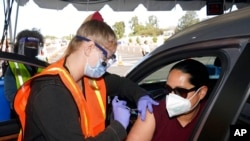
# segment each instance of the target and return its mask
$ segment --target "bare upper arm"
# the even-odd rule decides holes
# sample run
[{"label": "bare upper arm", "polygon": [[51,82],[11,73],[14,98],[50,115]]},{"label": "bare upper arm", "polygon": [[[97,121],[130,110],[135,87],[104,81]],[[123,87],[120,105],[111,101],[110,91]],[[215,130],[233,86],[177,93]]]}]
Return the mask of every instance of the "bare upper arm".
[{"label": "bare upper arm", "polygon": [[150,113],[147,110],[146,117],[145,121],[142,121],[139,115],[138,117],[131,129],[126,140],[127,141],[151,141],[152,138],[154,133],[155,127],[155,120],[154,115]]}]

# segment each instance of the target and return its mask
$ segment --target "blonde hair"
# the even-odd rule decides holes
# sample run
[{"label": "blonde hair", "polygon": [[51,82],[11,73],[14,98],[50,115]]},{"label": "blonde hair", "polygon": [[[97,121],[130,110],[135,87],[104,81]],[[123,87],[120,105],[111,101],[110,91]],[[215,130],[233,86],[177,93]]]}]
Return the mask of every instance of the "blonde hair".
[{"label": "blonde hair", "polygon": [[87,16],[83,23],[84,23],[91,20],[93,16],[93,14],[89,14],[91,15]]},{"label": "blonde hair", "polygon": [[[90,39],[104,47],[111,50],[117,47],[117,38],[114,32],[110,26],[104,22],[96,20],[92,20],[86,21],[86,19],[82,25],[81,25],[77,31],[76,35],[82,36]],[[82,42],[82,40],[78,39],[75,37],[73,37],[73,38],[70,42],[64,56],[66,56],[70,54],[74,51],[78,49],[78,47]]]}]

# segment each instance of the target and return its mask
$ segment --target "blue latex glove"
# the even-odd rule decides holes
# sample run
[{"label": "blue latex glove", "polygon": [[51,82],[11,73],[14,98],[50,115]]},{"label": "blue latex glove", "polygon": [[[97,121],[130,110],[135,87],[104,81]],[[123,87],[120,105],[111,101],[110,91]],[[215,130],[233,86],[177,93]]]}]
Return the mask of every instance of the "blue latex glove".
[{"label": "blue latex glove", "polygon": [[114,119],[118,121],[122,124],[125,129],[127,128],[129,123],[130,117],[130,112],[126,105],[128,103],[125,101],[121,100],[120,101],[116,95],[112,101],[112,104],[114,116]]},{"label": "blue latex glove", "polygon": [[143,96],[139,99],[137,109],[139,110],[137,111],[141,111],[139,113],[141,116],[141,120],[144,121],[146,117],[146,110],[148,109],[151,114],[153,111],[152,105],[158,105],[160,104],[147,95],[146,95],[144,96]]}]

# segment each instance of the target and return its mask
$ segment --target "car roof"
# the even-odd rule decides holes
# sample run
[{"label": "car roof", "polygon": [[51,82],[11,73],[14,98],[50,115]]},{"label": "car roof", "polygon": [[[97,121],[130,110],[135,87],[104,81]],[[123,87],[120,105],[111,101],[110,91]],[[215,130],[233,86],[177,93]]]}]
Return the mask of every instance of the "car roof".
[{"label": "car roof", "polygon": [[250,27],[249,29],[250,21],[250,7],[246,7],[248,8],[244,8],[232,12],[205,20],[189,27],[173,35],[173,36],[166,40],[164,44],[156,49],[153,54],[156,53],[160,52],[165,49],[168,48],[177,47],[186,44],[191,44],[195,42],[199,42],[212,40],[225,38],[234,37],[245,36],[250,35]]}]

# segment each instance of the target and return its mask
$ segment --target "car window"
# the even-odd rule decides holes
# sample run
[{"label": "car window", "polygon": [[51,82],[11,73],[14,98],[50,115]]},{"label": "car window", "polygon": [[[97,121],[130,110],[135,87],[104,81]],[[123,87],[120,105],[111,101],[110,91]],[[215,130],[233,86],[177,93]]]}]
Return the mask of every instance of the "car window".
[{"label": "car window", "polygon": [[[151,97],[157,100],[159,100],[165,96],[165,90],[164,88],[169,71],[172,67],[174,65],[180,61],[184,60],[182,59],[184,58],[171,62],[166,62],[166,65],[158,69],[152,70],[152,73],[143,78],[139,83],[139,85],[149,91]],[[213,91],[214,87],[217,83],[221,75],[221,70],[220,59],[216,56],[205,56],[201,57],[189,57],[184,59],[192,59],[197,60],[204,64],[207,68],[209,73],[209,93],[211,93]]]},{"label": "car window", "polygon": [[[168,64],[165,66],[155,71],[151,74],[144,78],[139,84],[151,83],[165,81],[168,73],[171,67],[178,62],[179,61]],[[210,76],[209,75],[210,79],[216,78],[217,79],[219,78],[220,70],[220,66],[216,65],[218,64],[217,61],[216,56],[206,56],[204,57],[193,57],[191,58],[197,60],[201,62],[205,65],[207,66]]]}]

